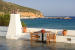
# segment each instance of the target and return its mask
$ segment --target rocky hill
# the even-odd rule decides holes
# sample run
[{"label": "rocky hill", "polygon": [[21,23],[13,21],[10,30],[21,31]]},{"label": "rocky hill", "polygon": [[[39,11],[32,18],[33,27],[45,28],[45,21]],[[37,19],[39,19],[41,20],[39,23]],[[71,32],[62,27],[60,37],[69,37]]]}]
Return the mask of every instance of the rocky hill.
[{"label": "rocky hill", "polygon": [[38,12],[35,14],[31,12],[19,12],[20,15],[21,13],[21,17],[35,17],[33,18],[40,17],[38,18],[42,17],[40,18],[44,17],[42,13],[40,12]]},{"label": "rocky hill", "polygon": [[12,3],[1,0],[0,1],[0,14],[3,13],[3,14],[10,13],[11,10],[14,9],[19,9],[19,14],[20,12],[21,17],[31,17],[29,16],[36,17],[44,17],[44,15],[38,10],[37,10],[30,8],[22,6]]}]

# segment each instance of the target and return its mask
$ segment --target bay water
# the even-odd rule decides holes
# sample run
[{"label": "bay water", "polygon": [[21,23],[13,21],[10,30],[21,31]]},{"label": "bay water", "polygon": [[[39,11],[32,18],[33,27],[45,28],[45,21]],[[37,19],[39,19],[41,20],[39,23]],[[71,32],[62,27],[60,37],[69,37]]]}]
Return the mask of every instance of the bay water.
[{"label": "bay water", "polygon": [[71,30],[75,30],[75,17],[70,17],[73,19],[48,19],[44,18],[34,19],[21,19],[21,21],[22,21],[26,24],[28,28],[42,28],[46,29],[44,28],[51,29],[64,29]]}]

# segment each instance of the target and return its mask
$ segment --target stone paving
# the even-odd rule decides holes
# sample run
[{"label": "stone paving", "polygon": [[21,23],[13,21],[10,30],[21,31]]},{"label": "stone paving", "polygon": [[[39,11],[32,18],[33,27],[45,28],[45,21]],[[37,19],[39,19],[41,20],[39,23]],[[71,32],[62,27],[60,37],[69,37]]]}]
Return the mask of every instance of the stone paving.
[{"label": "stone paving", "polygon": [[31,43],[30,40],[26,39],[21,39],[15,40],[11,39],[7,39],[4,37],[0,36],[0,50],[75,50],[75,44],[69,43],[55,43],[57,44],[52,43],[48,44],[37,42],[35,42]]}]

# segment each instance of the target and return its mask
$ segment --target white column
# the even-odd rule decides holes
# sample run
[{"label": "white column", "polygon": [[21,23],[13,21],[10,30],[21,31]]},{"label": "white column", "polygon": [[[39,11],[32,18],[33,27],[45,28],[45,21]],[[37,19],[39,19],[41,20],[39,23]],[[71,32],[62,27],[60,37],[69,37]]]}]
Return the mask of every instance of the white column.
[{"label": "white column", "polygon": [[10,14],[10,21],[7,33],[6,38],[15,39],[19,39],[22,32],[21,26],[22,27],[20,19],[20,14]]}]

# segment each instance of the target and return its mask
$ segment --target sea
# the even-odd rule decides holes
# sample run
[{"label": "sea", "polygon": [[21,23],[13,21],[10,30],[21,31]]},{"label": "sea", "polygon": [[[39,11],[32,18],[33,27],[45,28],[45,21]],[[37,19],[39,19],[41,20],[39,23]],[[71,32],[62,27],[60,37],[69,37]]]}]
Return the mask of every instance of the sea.
[{"label": "sea", "polygon": [[[32,19],[21,19],[21,21],[22,21],[26,24],[28,28],[37,28],[50,29],[64,29],[71,30],[75,30],[75,16],[68,16],[73,19],[48,19],[44,18]],[[58,17],[56,16],[44,16],[47,17]],[[63,17],[67,17],[65,16],[60,16]]]}]

